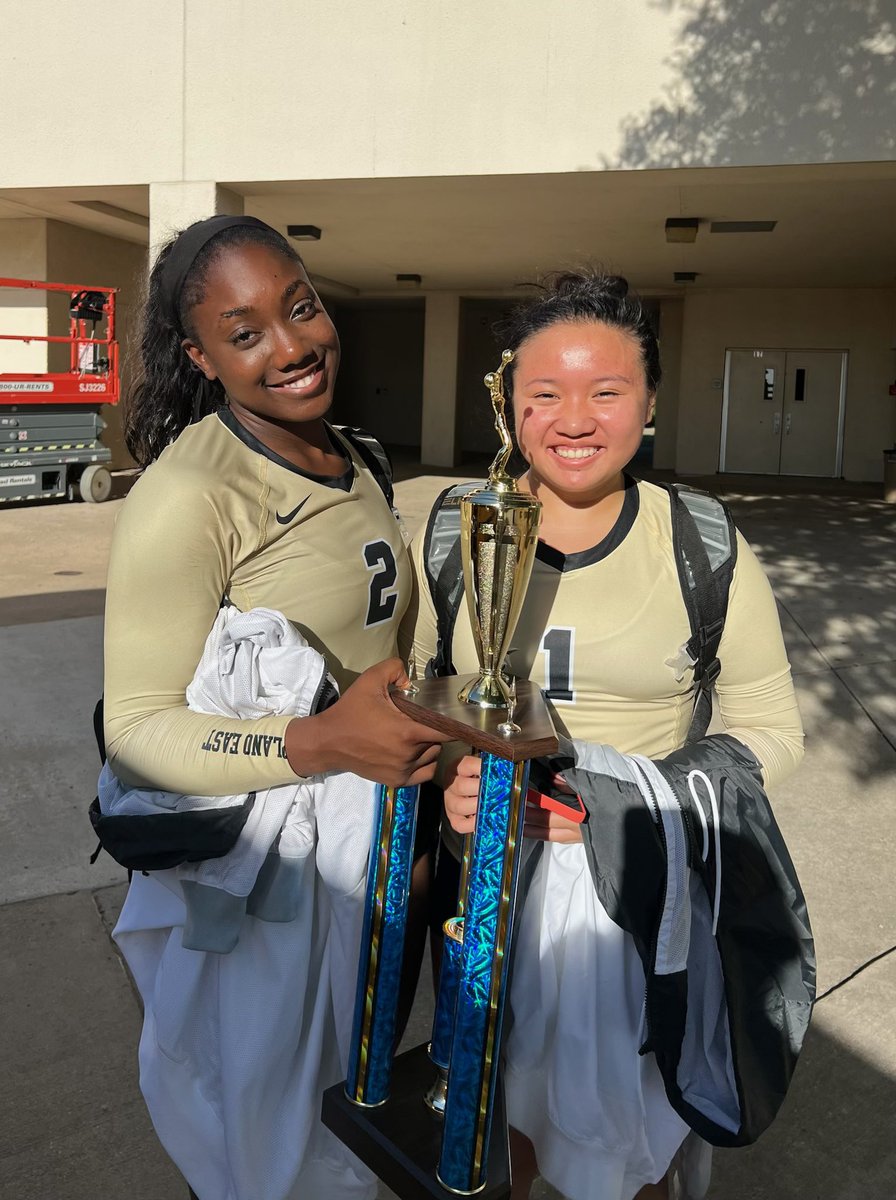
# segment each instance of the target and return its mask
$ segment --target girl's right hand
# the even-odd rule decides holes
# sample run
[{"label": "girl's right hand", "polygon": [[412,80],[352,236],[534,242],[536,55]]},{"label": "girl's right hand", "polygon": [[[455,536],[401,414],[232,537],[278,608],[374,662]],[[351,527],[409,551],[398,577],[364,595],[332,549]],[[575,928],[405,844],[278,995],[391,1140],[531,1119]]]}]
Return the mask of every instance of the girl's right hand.
[{"label": "girl's right hand", "polygon": [[362,673],[337,702],[319,714],[293,720],[287,728],[285,741],[287,759],[297,775],[310,776],[332,771],[346,771],[388,786],[411,786],[430,780],[434,775],[441,746],[451,738],[404,715],[394,704],[389,694],[390,686],[404,687],[408,681],[404,665],[399,659],[392,659],[375,665]]},{"label": "girl's right hand", "polygon": [[481,761],[480,756],[466,755],[448,766],[444,772],[444,804],[447,817],[452,828],[456,832],[464,835],[472,832],[475,825],[481,770]]},{"label": "girl's right hand", "polygon": [[[481,772],[481,758],[467,755],[449,764],[444,771],[444,808],[450,824],[455,833],[466,835],[474,831]],[[527,801],[523,836],[544,841],[575,844],[582,842],[582,829],[580,824]],[[575,794],[560,774],[554,774],[553,785],[571,795]]]}]

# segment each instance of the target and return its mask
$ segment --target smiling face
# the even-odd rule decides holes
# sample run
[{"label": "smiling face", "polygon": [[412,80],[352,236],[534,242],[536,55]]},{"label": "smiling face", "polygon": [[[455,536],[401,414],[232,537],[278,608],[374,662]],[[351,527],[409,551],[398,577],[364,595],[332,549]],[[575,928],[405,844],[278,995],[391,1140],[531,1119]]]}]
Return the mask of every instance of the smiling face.
[{"label": "smiling face", "polygon": [[202,299],[187,314],[192,335],[182,343],[187,354],[209,379],[218,379],[227,393],[233,414],[251,429],[267,423],[282,426],[319,420],[330,409],[339,359],[339,342],[334,326],[322,306],[300,262],[265,245],[251,242],[224,248],[207,270]]},{"label": "smiling face", "polygon": [[516,436],[521,452],[529,464],[530,485],[543,484],[562,499],[578,504],[598,499],[622,486],[622,470],[639,448],[644,426],[653,416],[654,395],[648,388],[642,354],[638,341],[626,331],[595,321],[560,321],[526,338],[515,353],[513,377],[513,402]]}]

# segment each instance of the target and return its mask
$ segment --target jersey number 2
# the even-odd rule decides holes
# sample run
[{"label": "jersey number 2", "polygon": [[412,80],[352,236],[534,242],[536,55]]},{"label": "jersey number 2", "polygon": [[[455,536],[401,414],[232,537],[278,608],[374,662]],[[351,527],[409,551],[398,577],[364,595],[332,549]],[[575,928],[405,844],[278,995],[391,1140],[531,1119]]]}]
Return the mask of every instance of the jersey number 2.
[{"label": "jersey number 2", "polygon": [[368,571],[372,573],[369,584],[369,599],[365,627],[377,625],[390,619],[393,615],[397,601],[397,592],[394,590],[397,578],[397,569],[393,550],[387,541],[380,539],[367,543],[363,548],[363,555]]},{"label": "jersey number 2", "polygon": [[544,634],[541,643],[541,648],[545,655],[546,694],[551,700],[569,703],[574,702],[573,667],[574,641],[575,629],[568,627],[551,627]]}]

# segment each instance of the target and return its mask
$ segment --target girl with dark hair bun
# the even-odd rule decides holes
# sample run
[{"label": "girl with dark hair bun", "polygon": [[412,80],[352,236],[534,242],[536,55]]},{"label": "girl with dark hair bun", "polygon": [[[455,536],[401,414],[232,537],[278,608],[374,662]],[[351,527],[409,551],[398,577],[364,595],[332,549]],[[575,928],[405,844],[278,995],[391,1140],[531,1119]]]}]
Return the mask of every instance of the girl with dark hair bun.
[{"label": "girl with dark hair bun", "polygon": [[[551,703],[557,730],[582,744],[658,760],[679,750],[689,738],[696,691],[692,657],[682,654],[691,632],[675,555],[669,491],[631,477],[629,466],[655,407],[661,373],[657,340],[649,315],[622,278],[593,271],[554,275],[499,328],[499,346],[515,353],[504,375],[512,405],[516,443],[526,464],[519,485],[542,501],[542,519],[535,565],[506,666],[514,676],[537,682]],[[672,1194],[670,1167],[690,1131],[667,1098],[654,1054],[640,1052],[645,1043],[645,971],[632,935],[613,922],[601,902],[591,874],[606,855],[621,861],[632,904],[641,904],[639,870],[630,845],[617,845],[599,822],[565,816],[562,803],[527,805],[525,831],[531,849],[517,908],[504,1077],[513,1162],[513,1200],[527,1198],[536,1170],[571,1200],[664,1200]],[[754,757],[766,787],[790,772],[802,757],[802,731],[774,599],[750,546],[738,535],[716,689],[721,727]],[[432,925],[454,913],[461,836],[473,832],[481,761],[456,745],[442,752],[445,816],[437,893],[449,897]],[[412,550],[420,586],[415,635],[416,661],[437,663],[438,621],[425,570],[426,529]],[[467,676],[478,668],[466,605],[460,606],[450,648],[456,673]],[[561,775],[540,785],[558,795],[572,795]],[[704,1195],[690,1173],[688,1200]],[[663,882],[650,879],[645,905]]]},{"label": "girl with dark hair bun", "polygon": [[[540,286],[542,295],[529,303],[518,306],[495,330],[498,340],[510,350],[516,351],[522,343],[541,330],[559,322],[572,323],[582,321],[598,322],[627,333],[637,342],[641,352],[648,391],[654,396],[662,379],[657,338],[650,318],[639,299],[630,295],[628,281],[620,276],[594,272],[575,272],[567,271],[550,276]],[[514,374],[514,363],[504,373],[511,391]]]},{"label": "girl with dark hair bun", "polygon": [[[162,249],[152,269],[143,317],[139,368],[127,402],[126,443],[145,470],[123,505],[114,535],[108,579],[105,631],[105,743],[113,786],[151,796],[243,798],[247,812],[264,792],[332,779],[338,787],[361,784],[360,825],[372,820],[374,789],[362,781],[409,786],[432,778],[441,737],[396,710],[388,688],[408,682],[397,648],[398,626],[411,596],[411,569],[400,526],[360,444],[327,424],[340,353],[338,336],[297,254],[277,231],[252,217],[215,217],[192,225]],[[116,935],[145,1000],[140,1083],[159,1136],[201,1200],[325,1200],[369,1195],[370,1178],[321,1126],[314,1054],[332,1065],[336,1034],[329,990],[326,907],[312,888],[295,915],[266,874],[266,893],[255,895],[269,866],[282,883],[285,858],[265,865],[250,893],[213,890],[189,874],[195,860],[211,856],[186,848],[166,870],[135,871]],[[304,715],[219,716],[186,701],[209,634],[223,615],[265,612],[302,637],[323,675],[309,689]],[[277,859],[280,830],[260,848]],[[306,979],[311,954],[322,976]],[[258,918],[278,898],[278,915]],[[289,677],[285,690],[305,683]]]}]

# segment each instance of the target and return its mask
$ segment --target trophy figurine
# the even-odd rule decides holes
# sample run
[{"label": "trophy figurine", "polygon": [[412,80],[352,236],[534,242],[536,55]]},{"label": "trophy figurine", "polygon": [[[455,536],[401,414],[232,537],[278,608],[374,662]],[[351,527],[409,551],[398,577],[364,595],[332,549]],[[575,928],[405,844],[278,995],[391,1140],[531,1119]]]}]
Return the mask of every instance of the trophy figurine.
[{"label": "trophy figurine", "polygon": [[479,1194],[486,1200],[505,1200],[510,1190],[508,1136],[499,1074],[502,1031],[530,759],[555,752],[557,737],[541,690],[527,680],[507,680],[502,669],[522,607],[534,562],[541,505],[521,490],[506,469],[513,447],[504,412],[503,372],[514,356],[505,349],[499,369],[485,376],[501,444],[484,486],[470,491],[460,502],[460,536],[464,589],[480,670],[459,688],[457,677],[421,679],[391,695],[400,710],[470,746],[481,755],[481,779],[475,829],[465,840],[457,914],[447,922],[432,1040],[393,1059],[397,995],[413,851],[417,788],[381,789],[371,852],[348,1079],[324,1093],[323,1120],[402,1200]]}]

